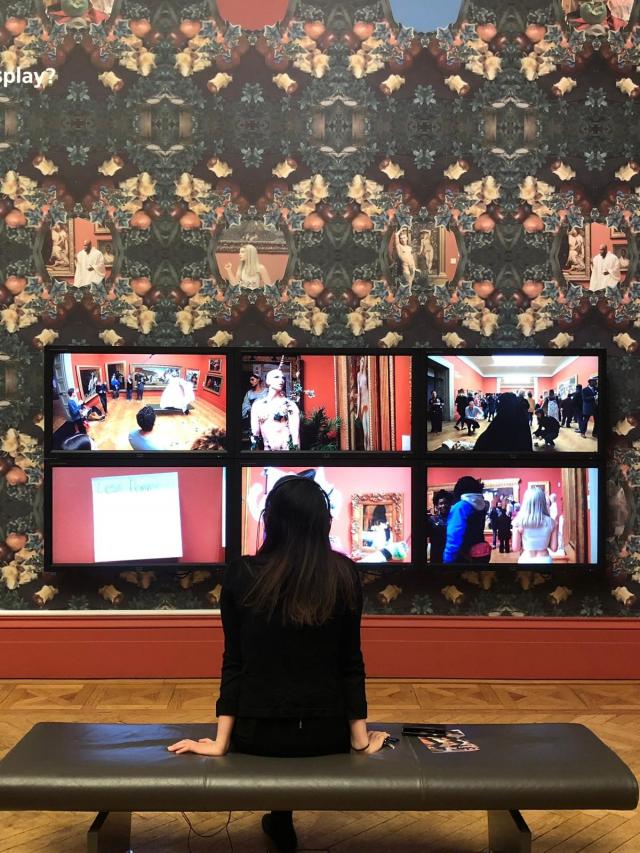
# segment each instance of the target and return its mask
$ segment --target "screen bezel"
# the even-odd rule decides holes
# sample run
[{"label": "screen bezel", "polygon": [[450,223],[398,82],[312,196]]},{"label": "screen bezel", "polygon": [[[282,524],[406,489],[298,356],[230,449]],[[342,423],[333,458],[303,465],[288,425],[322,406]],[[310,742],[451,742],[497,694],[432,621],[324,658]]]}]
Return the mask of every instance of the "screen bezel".
[{"label": "screen bezel", "polygon": [[[127,462],[127,457],[120,460],[106,462],[84,457],[71,460],[56,460],[46,465],[44,485],[44,550],[45,570],[53,572],[82,569],[103,570],[113,573],[130,569],[139,570],[177,573],[197,569],[220,569],[228,564],[230,543],[234,540],[234,520],[229,512],[230,491],[233,487],[230,468],[225,464],[216,464],[212,459],[203,464],[195,460],[191,462],[182,458],[168,459],[161,467],[156,460],[149,459],[143,464],[138,460]],[[155,469],[159,467],[206,468],[224,470],[225,494],[223,498],[225,542],[225,559],[221,562],[181,562],[150,560],[130,560],[114,562],[58,563],[53,561],[53,488],[54,470],[59,469],[115,469],[129,466],[143,474],[146,469]]]},{"label": "screen bezel", "polygon": [[429,469],[464,467],[455,465],[454,461],[450,459],[445,462],[431,462],[425,467],[423,483],[424,498],[423,511],[425,518],[425,564],[428,570],[434,569],[444,574],[468,570],[483,571],[495,571],[499,573],[511,573],[524,570],[535,571],[541,574],[576,573],[592,573],[600,569],[603,564],[606,539],[605,525],[606,521],[605,507],[606,489],[606,480],[601,466],[587,462],[583,464],[572,463],[540,464],[530,461],[520,462],[517,466],[498,464],[494,457],[492,461],[478,460],[473,468],[497,468],[513,470],[515,476],[520,470],[552,468],[568,468],[584,470],[595,469],[598,474],[598,511],[596,516],[597,528],[596,544],[597,548],[597,558],[595,563],[557,563],[553,564],[525,563],[482,564],[464,563],[449,564],[426,562],[426,515]]},{"label": "screen bezel", "polygon": [[[101,346],[90,347],[84,346],[54,347],[45,347],[44,356],[44,446],[45,458],[56,459],[77,459],[92,455],[98,457],[106,462],[117,459],[153,459],[157,462],[162,459],[179,457],[185,459],[193,457],[197,459],[208,457],[218,458],[222,461],[229,457],[228,437],[230,433],[228,415],[230,409],[229,402],[229,393],[230,389],[229,374],[230,359],[227,351],[200,348],[170,347],[150,347],[128,346],[117,349]],[[111,355],[114,361],[119,361],[119,351],[141,356],[153,354],[162,356],[183,355],[222,357],[226,359],[227,402],[225,414],[226,449],[201,451],[172,449],[153,451],[117,450],[67,451],[53,448],[53,382],[55,357],[64,354],[88,356],[94,355]]]},{"label": "screen bezel", "polygon": [[[600,465],[605,459],[603,437],[608,434],[608,380],[606,370],[606,351],[602,349],[585,349],[566,351],[565,356],[588,357],[597,357],[599,382],[598,393],[599,400],[598,411],[598,438],[596,450],[582,451],[565,451],[555,450],[548,453],[539,450],[525,451],[457,451],[430,449],[427,434],[428,427],[425,408],[424,434],[426,454],[429,459],[451,458],[460,460],[482,458],[494,460],[498,457],[515,461],[534,459],[538,460],[551,459],[561,459],[592,460]],[[552,356],[557,357],[565,351],[554,349],[527,350],[523,349],[501,349],[497,351],[487,346],[487,349],[430,349],[426,351],[426,358],[433,356],[443,356],[454,357],[465,356],[470,357],[496,354],[508,356]],[[426,388],[426,363],[425,359],[425,390]],[[600,383],[601,376],[606,380]]]},{"label": "screen bezel", "polygon": [[[242,468],[247,467],[349,467],[363,465],[411,467],[411,561],[406,563],[363,563],[362,572],[398,573],[409,570],[436,570],[440,578],[479,566],[431,564],[426,562],[426,474],[429,467],[472,467],[489,467],[498,465],[495,453],[485,453],[437,452],[427,450],[427,429],[426,372],[427,358],[432,355],[490,355],[493,349],[393,348],[363,348],[345,347],[326,349],[233,347],[229,348],[142,347],[126,346],[127,353],[190,354],[227,357],[227,449],[223,451],[166,451],[150,452],[120,451],[76,452],[52,451],[51,434],[53,358],[60,353],[107,353],[117,358],[117,350],[107,347],[45,347],[45,566],[47,571],[79,570],[76,564],[53,564],[51,558],[51,469],[57,465],[141,468],[163,466],[217,466],[226,468],[226,551],[224,564],[179,564],[179,568],[222,568],[241,556],[242,527]],[[278,356],[283,355],[378,355],[411,357],[411,451],[374,452],[370,451],[248,451],[240,449],[241,404],[245,389],[233,378],[242,374],[242,358],[247,355]],[[598,564],[552,564],[548,569],[554,576],[592,573],[603,569],[606,532],[605,473],[604,465],[607,428],[607,384],[605,380],[600,389],[600,438],[597,452],[544,452],[501,454],[500,467],[517,469],[523,467],[562,467],[599,468]],[[570,351],[573,356],[589,355],[598,357],[599,376],[607,378],[605,350],[585,348]],[[524,569],[534,568],[534,564],[488,564],[486,568],[500,576]],[[499,349],[500,354],[527,355],[559,355],[558,349]],[[174,566],[158,565],[157,571],[175,570]],[[132,563],[126,566],[119,564],[117,570],[141,567]],[[106,564],[94,564],[87,570],[93,573]]]}]

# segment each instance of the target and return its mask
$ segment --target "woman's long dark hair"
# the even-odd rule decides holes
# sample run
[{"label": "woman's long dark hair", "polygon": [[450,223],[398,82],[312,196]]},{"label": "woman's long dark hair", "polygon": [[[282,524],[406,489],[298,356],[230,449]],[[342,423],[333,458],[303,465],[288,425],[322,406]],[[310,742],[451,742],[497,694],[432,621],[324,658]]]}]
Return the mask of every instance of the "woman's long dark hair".
[{"label": "woman's long dark hair", "polygon": [[329,538],[331,516],[329,499],[324,491],[313,479],[292,475],[281,478],[267,496],[264,513],[265,539],[258,552],[258,575],[244,602],[249,607],[271,618],[277,610],[281,613],[283,623],[301,626],[317,626],[324,623],[341,607],[356,610],[358,597],[356,576],[347,559],[332,550]]}]

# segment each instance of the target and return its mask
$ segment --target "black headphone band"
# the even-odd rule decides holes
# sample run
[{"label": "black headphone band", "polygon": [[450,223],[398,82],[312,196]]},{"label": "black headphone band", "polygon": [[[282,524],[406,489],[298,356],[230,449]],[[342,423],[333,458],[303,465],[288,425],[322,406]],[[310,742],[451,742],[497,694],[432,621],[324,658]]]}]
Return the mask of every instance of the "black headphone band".
[{"label": "black headphone band", "polygon": [[274,492],[282,485],[295,479],[298,480],[305,480],[313,484],[322,494],[325,500],[327,510],[331,515],[331,504],[329,495],[314,479],[307,477],[303,477],[297,474],[288,474],[278,480],[270,490],[267,496],[265,504],[265,509],[266,509],[270,499]]}]

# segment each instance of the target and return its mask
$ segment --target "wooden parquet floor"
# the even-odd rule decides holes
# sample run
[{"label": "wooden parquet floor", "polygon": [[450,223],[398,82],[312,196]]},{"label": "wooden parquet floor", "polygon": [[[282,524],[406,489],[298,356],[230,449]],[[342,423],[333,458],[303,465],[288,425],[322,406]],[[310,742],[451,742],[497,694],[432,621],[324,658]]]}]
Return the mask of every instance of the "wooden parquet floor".
[{"label": "wooden parquet floor", "polygon": [[[195,441],[204,434],[208,434],[214,428],[225,428],[225,417],[223,411],[212,403],[201,398],[196,398],[189,416],[178,413],[157,416],[153,432],[154,441],[164,449],[174,451],[189,450]],[[130,432],[138,427],[136,420],[136,414],[144,405],[160,403],[161,392],[146,392],[141,402],[134,398],[129,402],[123,394],[114,401],[109,394],[107,417],[102,421],[91,421],[89,425],[89,433],[98,450],[107,451],[127,451],[131,450],[128,438]],[[54,421],[54,430],[61,425],[61,421]]]},{"label": "wooden parquet floor", "polygon": [[[640,682],[488,682],[373,680],[368,683],[369,719],[389,721],[430,721],[461,725],[473,723],[574,722],[588,726],[626,761],[636,775],[640,774]],[[0,681],[0,754],[4,754],[37,721],[139,722],[200,722],[213,719],[217,682],[210,680],[167,681]],[[391,812],[301,812],[295,816],[301,850],[338,853],[476,853],[486,850],[486,815],[482,812],[395,813]],[[524,812],[534,837],[533,853],[640,853],[640,809],[633,812]],[[85,853],[86,831],[94,817],[84,813],[15,813],[3,813],[0,822],[0,853]],[[133,816],[132,843],[135,853],[188,853],[187,826],[179,814],[146,813]],[[229,827],[234,853],[264,853],[270,849],[260,828],[261,812],[233,812]],[[192,853],[220,853],[231,850],[224,828],[228,814],[189,814],[197,833],[220,833],[212,838],[190,837]]]},{"label": "wooden parquet floor", "polygon": [[[554,453],[563,452],[582,453],[586,452],[593,453],[597,451],[597,440],[592,437],[592,420],[588,426],[587,439],[583,439],[580,434],[575,432],[575,421],[572,427],[561,429],[558,437],[555,441],[555,448],[536,447],[537,439],[534,438],[534,451],[549,457],[550,464],[553,464]],[[460,440],[474,442],[485,431],[489,423],[482,418],[479,419],[480,427],[475,433],[473,438],[469,437],[467,429],[463,432],[456,431],[453,422],[444,422],[442,433],[435,434],[427,433],[427,449],[432,452],[441,449],[443,440],[456,441]],[[537,424],[534,418],[534,429],[537,429]]]}]

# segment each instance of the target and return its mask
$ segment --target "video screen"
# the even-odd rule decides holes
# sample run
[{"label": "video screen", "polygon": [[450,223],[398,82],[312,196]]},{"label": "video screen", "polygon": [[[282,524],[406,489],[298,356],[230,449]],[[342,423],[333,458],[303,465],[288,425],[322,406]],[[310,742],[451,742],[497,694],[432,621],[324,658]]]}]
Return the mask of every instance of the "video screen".
[{"label": "video screen", "polygon": [[52,467],[52,561],[53,565],[72,564],[216,564],[225,562],[225,470],[218,467],[56,467]]},{"label": "video screen", "polygon": [[286,355],[242,355],[242,449],[248,451],[353,451],[390,452],[411,450],[411,356],[361,355]]},{"label": "video screen", "polygon": [[569,564],[597,564],[599,536],[599,473],[597,468],[506,468],[490,467],[472,468],[466,467],[429,467],[427,473],[427,509],[428,563],[449,565],[473,565],[480,568],[504,564],[525,564],[539,567],[540,571]]},{"label": "video screen", "polygon": [[490,453],[594,453],[598,451],[599,404],[599,359],[596,355],[488,354],[484,355],[435,355],[427,358],[427,448],[429,452],[475,451]]},{"label": "video screen", "polygon": [[106,353],[59,353],[53,358],[51,430],[51,449],[61,451],[224,451],[226,440],[226,357],[217,355],[136,353],[130,354],[115,351]]},{"label": "video screen", "polygon": [[263,539],[262,514],[268,493],[282,477],[293,474],[315,480],[329,496],[333,520],[330,537],[333,549],[343,553],[359,563],[411,563],[411,469],[407,467],[279,467],[245,467],[242,471],[242,553],[255,555]]}]

